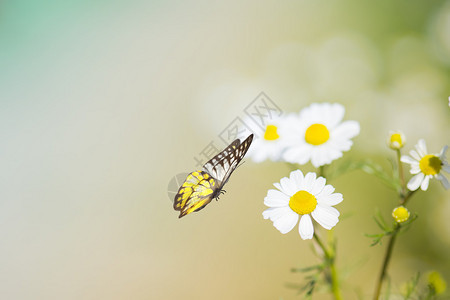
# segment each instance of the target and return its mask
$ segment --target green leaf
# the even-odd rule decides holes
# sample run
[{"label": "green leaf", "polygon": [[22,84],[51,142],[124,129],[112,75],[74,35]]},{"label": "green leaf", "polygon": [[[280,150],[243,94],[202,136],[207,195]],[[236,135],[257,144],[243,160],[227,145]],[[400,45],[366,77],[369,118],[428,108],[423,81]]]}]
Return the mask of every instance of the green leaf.
[{"label": "green leaf", "polygon": [[378,210],[377,210],[374,217],[373,217],[378,226],[384,231],[386,232],[390,232],[393,230],[387,224],[380,211]]},{"label": "green leaf", "polygon": [[381,239],[382,241],[382,238],[388,235],[390,235],[396,230],[396,226],[400,226],[395,224],[394,223],[394,227],[391,227],[386,224],[386,222],[379,211],[377,211],[374,217],[373,217],[375,221],[380,228],[383,232],[382,233],[374,234],[365,234],[365,236],[373,239],[372,244],[369,246],[374,246],[378,244],[382,244]]},{"label": "green leaf", "polygon": [[372,234],[374,235],[365,234],[366,238],[367,237],[373,238],[372,244],[370,244],[371,247],[376,245],[378,244],[382,245],[381,240],[385,235],[386,234]]},{"label": "green leaf", "polygon": [[307,272],[311,271],[316,270],[320,271],[324,269],[324,266],[320,264],[319,265],[315,265],[307,267],[301,268],[293,268],[292,267],[291,272]]}]

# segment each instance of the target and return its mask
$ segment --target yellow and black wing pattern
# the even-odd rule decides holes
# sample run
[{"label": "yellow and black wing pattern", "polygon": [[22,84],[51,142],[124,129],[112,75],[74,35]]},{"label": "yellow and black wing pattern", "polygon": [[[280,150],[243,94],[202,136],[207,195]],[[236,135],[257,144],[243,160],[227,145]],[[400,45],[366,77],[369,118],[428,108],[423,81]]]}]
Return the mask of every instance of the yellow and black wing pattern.
[{"label": "yellow and black wing pattern", "polygon": [[180,218],[192,212],[201,210],[215,198],[219,196],[224,185],[228,180],[231,174],[236,168],[247,152],[253,139],[253,133],[242,142],[238,138],[234,141],[220,153],[215,156],[204,165],[202,170],[191,172],[179,189],[174,200],[174,209],[180,212],[179,218]]}]

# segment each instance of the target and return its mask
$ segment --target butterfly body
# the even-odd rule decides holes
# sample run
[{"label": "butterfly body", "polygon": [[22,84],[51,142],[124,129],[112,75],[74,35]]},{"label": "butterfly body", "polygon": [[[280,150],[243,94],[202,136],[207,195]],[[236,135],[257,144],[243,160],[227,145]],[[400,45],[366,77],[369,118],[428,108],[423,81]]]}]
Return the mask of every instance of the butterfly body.
[{"label": "butterfly body", "polygon": [[228,180],[231,174],[245,155],[249,148],[253,138],[253,133],[246,140],[241,143],[239,139],[237,139],[221,152],[214,157],[203,166],[203,170],[200,170],[189,173],[185,181],[180,187],[174,199],[174,209],[180,212],[179,218],[180,218],[192,212],[201,210],[215,198],[218,198],[223,191],[222,188]]}]

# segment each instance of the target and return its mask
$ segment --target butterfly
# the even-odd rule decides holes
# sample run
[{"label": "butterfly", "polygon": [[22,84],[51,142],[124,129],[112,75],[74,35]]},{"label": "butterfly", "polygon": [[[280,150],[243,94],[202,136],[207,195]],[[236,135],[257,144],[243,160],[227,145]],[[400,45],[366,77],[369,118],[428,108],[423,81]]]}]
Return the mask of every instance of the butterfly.
[{"label": "butterfly", "polygon": [[222,188],[229,179],[231,174],[236,168],[247,152],[253,140],[253,133],[242,142],[238,139],[234,140],[230,145],[203,165],[203,169],[189,173],[185,181],[180,187],[174,199],[174,209],[180,212],[179,218],[191,213],[202,209],[214,199],[219,197],[222,192]]}]

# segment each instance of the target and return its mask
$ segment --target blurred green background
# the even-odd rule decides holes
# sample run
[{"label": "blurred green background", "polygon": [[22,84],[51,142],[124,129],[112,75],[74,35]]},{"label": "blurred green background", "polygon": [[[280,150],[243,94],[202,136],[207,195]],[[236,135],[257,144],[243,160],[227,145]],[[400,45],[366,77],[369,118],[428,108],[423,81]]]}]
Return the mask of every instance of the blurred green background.
[{"label": "blurred green background", "polygon": [[[433,0],[415,1],[298,0],[290,1],[108,1],[5,0],[0,3],[0,299],[299,299],[298,292],[285,286],[304,282],[301,274],[289,272],[292,267],[305,267],[317,262],[311,251],[311,241],[302,241],[295,230],[283,236],[261,214],[265,207],[262,201],[272,184],[288,174],[289,168],[281,163],[246,164],[235,172],[226,187],[227,193],[202,211],[179,220],[167,193],[168,183],[175,174],[194,170],[197,156],[262,91],[286,112],[297,111],[313,102],[340,102],[347,108],[345,119],[360,121],[361,131],[351,151],[338,161],[371,158],[389,169],[392,154],[384,144],[388,131],[402,129],[408,138],[407,151],[421,138],[425,138],[430,152],[437,152],[450,141],[450,107],[450,1]],[[355,170],[331,182],[345,199],[337,208],[347,216],[336,226],[340,267],[346,299],[370,299],[386,245],[369,248],[370,240],[363,234],[379,232],[371,217],[378,207],[388,219],[397,196],[376,179]],[[412,228],[399,238],[390,270],[393,291],[417,271],[437,270],[450,279],[450,196],[436,181],[426,193],[420,192],[412,199],[410,209],[421,215]],[[315,299],[330,299],[325,293]],[[301,170],[313,170],[309,164]]]}]

